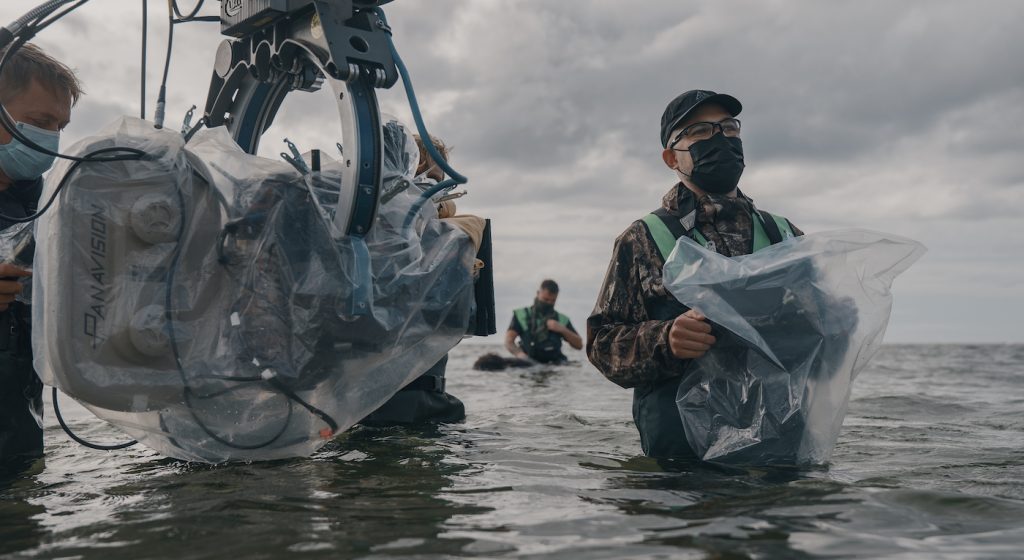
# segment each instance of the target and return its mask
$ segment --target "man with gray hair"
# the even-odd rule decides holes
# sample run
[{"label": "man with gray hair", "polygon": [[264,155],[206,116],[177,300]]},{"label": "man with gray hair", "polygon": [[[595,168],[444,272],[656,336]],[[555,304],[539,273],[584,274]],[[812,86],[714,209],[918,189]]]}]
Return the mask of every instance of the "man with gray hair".
[{"label": "man with gray hair", "polygon": [[[0,467],[41,457],[43,452],[42,423],[42,386],[32,366],[30,326],[31,311],[28,305],[15,299],[22,290],[20,279],[30,276],[32,272],[10,262],[13,255],[0,255],[0,347]],[[32,44],[26,44],[9,57],[0,74],[0,101],[21,136],[55,153],[58,149],[60,132],[69,123],[71,110],[82,94],[81,86],[73,71]],[[4,128],[0,126],[0,231],[18,223],[12,220],[25,218],[36,212],[42,189],[42,174],[52,166],[55,157],[35,150],[14,137]]]},{"label": "man with gray hair", "polygon": [[748,254],[802,233],[786,219],[761,211],[737,187],[745,165],[738,116],[743,106],[734,97],[705,90],[690,90],[670,101],[661,119],[662,162],[674,172],[679,182],[664,196],[661,207],[634,223],[617,239],[605,281],[588,324],[587,356],[609,380],[625,388],[634,388],[633,413],[644,453],[650,456],[692,458],[696,456],[687,444],[675,398],[693,360],[702,357],[717,340],[704,316],[682,305],[663,286],[662,269],[678,238],[687,236],[711,250],[730,257]]}]

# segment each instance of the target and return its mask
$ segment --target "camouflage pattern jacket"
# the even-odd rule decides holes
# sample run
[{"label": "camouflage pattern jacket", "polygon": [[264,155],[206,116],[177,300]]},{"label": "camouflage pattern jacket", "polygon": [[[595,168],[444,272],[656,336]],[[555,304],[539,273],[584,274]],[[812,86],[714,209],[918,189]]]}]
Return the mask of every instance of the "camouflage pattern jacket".
[{"label": "camouflage pattern jacket", "polygon": [[[587,353],[590,360],[609,380],[625,388],[630,388],[682,375],[688,362],[672,355],[667,339],[673,318],[663,317],[665,309],[675,305],[679,315],[687,310],[664,287],[662,277],[664,261],[655,242],[643,222],[638,220],[616,239],[612,259],[595,307],[587,322]],[[663,197],[662,205],[667,211],[681,218],[696,208],[696,226],[720,254],[734,256],[750,253],[753,241],[752,200],[740,192],[734,200],[723,196],[707,195],[694,202],[694,195],[680,182]],[[803,235],[794,225],[794,234]]]}]

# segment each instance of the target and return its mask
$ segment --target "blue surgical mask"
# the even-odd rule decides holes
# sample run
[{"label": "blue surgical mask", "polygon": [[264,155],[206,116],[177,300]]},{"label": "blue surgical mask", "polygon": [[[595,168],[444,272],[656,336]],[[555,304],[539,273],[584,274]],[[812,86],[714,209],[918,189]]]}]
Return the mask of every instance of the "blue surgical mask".
[{"label": "blue surgical mask", "polygon": [[[55,157],[35,150],[23,144],[17,138],[12,138],[9,143],[0,145],[0,169],[11,179],[15,181],[24,181],[37,179],[54,164]],[[33,142],[53,152],[58,151],[60,133],[43,129],[17,121],[16,126],[19,132]]]}]

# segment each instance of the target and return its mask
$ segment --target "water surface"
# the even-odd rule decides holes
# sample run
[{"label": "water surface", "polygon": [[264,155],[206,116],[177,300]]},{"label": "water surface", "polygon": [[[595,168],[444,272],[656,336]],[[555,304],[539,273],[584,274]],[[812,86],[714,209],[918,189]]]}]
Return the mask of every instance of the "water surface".
[{"label": "water surface", "polygon": [[[435,429],[354,429],[308,459],[212,467],[167,460],[143,448],[114,452],[95,452],[68,441],[47,409],[46,457],[29,471],[0,481],[0,556],[52,558],[494,558],[1024,558],[1024,346],[887,346],[855,383],[853,400],[830,468],[810,471],[718,468],[691,464],[662,464],[642,456],[630,413],[630,392],[608,383],[576,352],[579,364],[540,371],[476,372],[469,367],[477,355],[500,347],[471,340],[454,350],[449,368],[449,390],[467,402],[467,422]],[[120,438],[117,431],[68,403],[69,421],[80,434],[96,440]]]}]

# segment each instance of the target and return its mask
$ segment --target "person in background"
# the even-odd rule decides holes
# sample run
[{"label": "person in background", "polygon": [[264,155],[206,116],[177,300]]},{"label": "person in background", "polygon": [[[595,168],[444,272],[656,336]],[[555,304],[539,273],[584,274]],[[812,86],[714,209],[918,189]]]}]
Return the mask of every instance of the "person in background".
[{"label": "person in background", "polygon": [[[465,420],[465,407],[461,400],[445,391],[445,376],[448,359],[447,355],[420,376],[404,387],[376,410],[359,423],[369,427],[412,426],[439,423],[455,423]],[[453,226],[462,229],[471,239],[475,248],[479,249],[486,221],[476,216],[456,216],[456,207],[454,201],[448,200],[437,204],[439,218]],[[436,183],[444,179],[444,172],[430,157],[420,137],[415,136],[420,155],[416,173],[416,181],[421,182],[425,177]],[[450,151],[445,143],[436,137],[432,137],[435,148],[447,161]]]},{"label": "person in background", "polygon": [[[42,407],[42,384],[33,368],[30,325],[31,311],[29,304],[14,300],[22,290],[21,279],[31,276],[31,271],[10,262],[14,255],[0,255],[3,262],[0,266],[0,466],[23,463],[43,456]],[[26,44],[10,56],[0,75],[0,101],[22,135],[33,142],[54,152],[58,150],[60,132],[69,122],[72,108],[83,94],[81,85],[73,71],[32,44]],[[55,157],[33,150],[0,126],[0,230],[5,230],[17,224],[9,218],[24,218],[36,212],[42,189],[42,174],[52,166]]]},{"label": "person in background", "polygon": [[566,362],[567,358],[562,352],[562,341],[568,342],[570,346],[577,350],[583,349],[582,339],[575,329],[568,317],[556,311],[554,307],[559,293],[559,287],[554,280],[547,279],[542,282],[532,306],[516,309],[506,334],[505,348],[518,359],[528,359],[545,364]]}]

